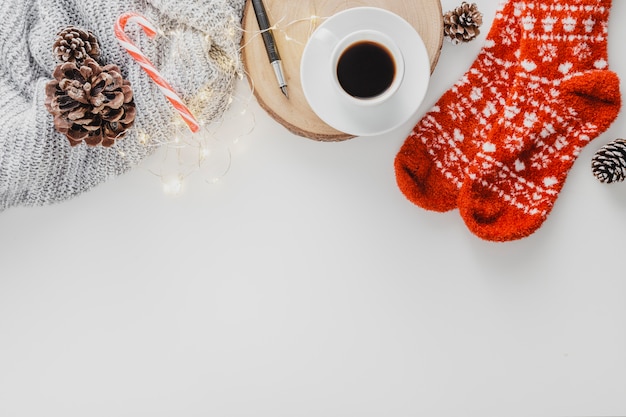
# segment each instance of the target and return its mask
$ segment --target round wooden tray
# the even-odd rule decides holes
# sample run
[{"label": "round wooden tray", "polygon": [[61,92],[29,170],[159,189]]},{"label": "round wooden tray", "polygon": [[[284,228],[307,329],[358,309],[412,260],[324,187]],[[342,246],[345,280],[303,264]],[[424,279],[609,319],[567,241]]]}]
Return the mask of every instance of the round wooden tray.
[{"label": "round wooden tray", "polygon": [[300,83],[300,61],[306,42],[313,32],[325,19],[340,11],[354,7],[367,6],[384,8],[401,16],[415,28],[421,36],[426,46],[430,59],[432,69],[434,69],[440,54],[443,38],[442,6],[439,0],[321,0],[303,1],[263,0],[272,26],[277,46],[280,53],[288,86],[289,100],[284,96],[278,87],[273,70],[269,62],[251,2],[246,3],[243,19],[242,58],[249,82],[260,105],[277,121],[297,135],[320,141],[340,141],[354,137],[337,130],[324,123],[313,111],[306,100]]}]

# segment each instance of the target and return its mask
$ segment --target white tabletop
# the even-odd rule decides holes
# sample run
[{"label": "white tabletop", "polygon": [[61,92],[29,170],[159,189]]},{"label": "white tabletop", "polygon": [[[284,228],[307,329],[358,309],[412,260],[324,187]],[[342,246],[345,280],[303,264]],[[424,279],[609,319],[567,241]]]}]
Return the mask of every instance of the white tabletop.
[{"label": "white tabletop", "polygon": [[[67,202],[43,208],[11,208],[0,215],[0,416],[92,417],[293,416],[608,416],[626,414],[626,198],[626,183],[603,185],[592,176],[589,162],[598,147],[626,134],[626,116],[623,112],[610,130],[586,147],[573,167],[553,211],[542,228],[524,240],[502,244],[484,242],[468,232],[457,211],[441,214],[424,211],[408,202],[396,186],[392,161],[413,124],[467,69],[478,52],[494,16],[496,1],[478,1],[486,20],[479,40],[458,47],[445,42],[425,103],[411,123],[383,136],[357,138],[339,143],[322,143],[294,136],[263,112],[254,100],[230,112],[220,133],[225,139],[243,135],[232,146],[232,167],[219,182],[208,184],[199,174],[189,177],[178,197],[164,195],[160,181],[147,167],[159,165],[158,153],[142,167]],[[614,1],[610,29],[610,66],[626,78],[625,27],[619,20],[626,15],[626,2]],[[250,96],[244,79],[238,84],[237,97]],[[460,2],[443,0],[444,11]]]}]

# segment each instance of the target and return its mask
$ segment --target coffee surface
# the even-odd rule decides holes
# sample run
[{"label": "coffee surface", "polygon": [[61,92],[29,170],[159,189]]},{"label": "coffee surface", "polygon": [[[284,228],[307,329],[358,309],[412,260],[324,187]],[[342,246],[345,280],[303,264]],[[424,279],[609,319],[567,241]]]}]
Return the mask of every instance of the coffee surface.
[{"label": "coffee surface", "polygon": [[395,76],[395,64],[390,52],[383,46],[377,43],[369,41],[362,41],[353,44],[346,48],[341,55],[338,61],[337,68],[337,75],[339,83],[344,90],[350,95],[357,98],[373,98],[385,92],[391,85]]}]

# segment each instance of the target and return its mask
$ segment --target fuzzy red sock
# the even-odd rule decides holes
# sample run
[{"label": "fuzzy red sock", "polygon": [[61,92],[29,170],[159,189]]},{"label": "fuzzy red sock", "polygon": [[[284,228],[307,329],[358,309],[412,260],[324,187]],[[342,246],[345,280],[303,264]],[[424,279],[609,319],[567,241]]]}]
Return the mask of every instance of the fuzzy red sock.
[{"label": "fuzzy red sock", "polygon": [[571,168],[580,151],[585,145],[607,129],[619,113],[621,102],[618,76],[608,69],[607,42],[607,27],[611,0],[571,0],[567,2],[553,0],[517,1],[523,11],[521,16],[522,36],[520,47],[520,68],[500,119],[481,147],[469,169],[458,199],[460,212],[469,229],[481,238],[497,241],[506,241],[528,236],[541,226],[552,208]]},{"label": "fuzzy red sock", "polygon": [[429,210],[442,212],[456,208],[458,194],[468,167],[481,143],[485,139],[494,122],[500,114],[515,74],[518,61],[517,56],[520,36],[519,15],[522,11],[517,8],[517,2],[509,0],[499,8],[485,43],[477,58],[468,71],[456,84],[441,97],[435,105],[419,122],[405,141],[395,159],[395,167],[397,184],[406,197],[415,204]]}]

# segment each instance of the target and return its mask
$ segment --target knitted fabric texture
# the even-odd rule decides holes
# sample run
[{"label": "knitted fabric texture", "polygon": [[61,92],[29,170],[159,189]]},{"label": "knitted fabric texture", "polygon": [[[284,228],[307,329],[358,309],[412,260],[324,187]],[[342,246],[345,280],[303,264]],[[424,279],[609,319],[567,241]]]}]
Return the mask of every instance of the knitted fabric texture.
[{"label": "knitted fabric texture", "polygon": [[[240,23],[245,0],[115,0],[18,0],[0,2],[0,17],[3,23],[0,29],[0,211],[16,205],[31,206],[44,205],[65,200],[88,190],[108,179],[126,172],[137,164],[155,148],[138,141],[140,133],[157,143],[169,140],[174,133],[175,110],[147,75],[120,46],[114,35],[113,27],[116,20],[122,13],[133,11],[141,13],[166,35],[151,40],[135,25],[128,25],[127,32],[137,46],[145,53],[193,111],[198,119],[210,121],[220,117],[227,107],[235,76],[241,69],[239,53]],[[53,118],[44,106],[45,86],[58,62],[53,51],[56,33],[70,25],[91,31],[97,37],[101,50],[100,61],[104,64],[116,64],[132,86],[137,112],[134,128],[112,148],[90,147],[83,144],[72,148],[65,136],[54,129]]]},{"label": "knitted fabric texture", "polygon": [[566,180],[568,173],[581,151],[588,143],[606,130],[618,115],[621,107],[620,82],[616,74],[608,69],[608,25],[611,0],[571,0],[566,3],[553,0],[517,2],[521,8],[522,38],[520,42],[520,67],[507,99],[503,113],[476,155],[462,186],[458,201],[460,213],[469,229],[484,240],[506,241],[525,237],[535,232],[543,223],[551,211]]},{"label": "knitted fabric texture", "polygon": [[514,1],[500,4],[486,41],[477,58],[461,79],[445,93],[415,127],[401,148],[395,160],[396,179],[399,187],[408,200],[425,209],[442,212],[456,208],[459,191],[470,163],[484,140],[500,115],[518,66],[519,43],[521,30]]},{"label": "knitted fabric texture", "polygon": [[551,211],[570,169],[583,147],[607,129],[619,113],[621,105],[618,76],[608,69],[607,35],[611,0],[532,1],[508,0],[498,13],[483,49],[467,74],[448,91],[416,126],[403,145],[395,160],[396,178],[400,189],[410,201],[428,210],[445,211],[457,207],[470,231],[485,240],[506,241],[526,237],[538,229]]}]

